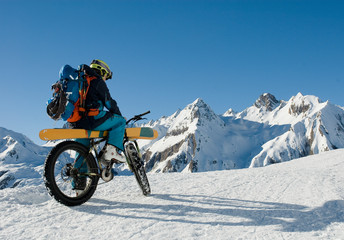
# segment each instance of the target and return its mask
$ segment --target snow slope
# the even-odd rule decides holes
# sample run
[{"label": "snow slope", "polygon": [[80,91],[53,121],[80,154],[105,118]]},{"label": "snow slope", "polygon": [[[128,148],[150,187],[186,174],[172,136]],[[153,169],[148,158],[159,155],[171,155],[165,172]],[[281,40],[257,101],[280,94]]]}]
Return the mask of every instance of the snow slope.
[{"label": "snow slope", "polygon": [[52,148],[38,146],[25,136],[19,133],[0,127],[0,190],[7,187],[14,187],[19,185],[36,184],[41,177],[44,160],[51,149]]},{"label": "snow slope", "polygon": [[300,239],[344,239],[344,149],[339,149],[283,163],[275,164],[262,168],[253,168],[195,173],[191,174],[177,173],[159,174],[149,173],[153,196],[145,197],[141,195],[133,176],[115,176],[114,180],[99,187],[91,200],[83,205],[71,208],[58,204],[46,192],[43,184],[4,189],[0,191],[0,239],[150,239]]}]

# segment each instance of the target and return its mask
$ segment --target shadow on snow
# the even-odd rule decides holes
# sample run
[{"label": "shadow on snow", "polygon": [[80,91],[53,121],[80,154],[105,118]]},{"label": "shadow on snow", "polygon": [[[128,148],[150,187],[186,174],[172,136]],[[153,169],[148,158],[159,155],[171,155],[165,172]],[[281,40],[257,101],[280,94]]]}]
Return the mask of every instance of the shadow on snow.
[{"label": "shadow on snow", "polygon": [[[136,203],[111,201],[94,198],[86,205],[73,208],[75,210],[90,213],[103,214],[111,216],[163,222],[175,222],[189,224],[220,225],[225,226],[270,226],[274,225],[284,232],[305,232],[323,230],[332,223],[337,222],[344,222],[344,200],[334,200],[326,202],[322,206],[314,208],[295,204],[256,201],[224,198],[200,195],[160,194],[153,194],[151,204],[142,204]],[[126,209],[125,214],[116,213],[113,209]],[[89,205],[93,203],[97,205]]]}]

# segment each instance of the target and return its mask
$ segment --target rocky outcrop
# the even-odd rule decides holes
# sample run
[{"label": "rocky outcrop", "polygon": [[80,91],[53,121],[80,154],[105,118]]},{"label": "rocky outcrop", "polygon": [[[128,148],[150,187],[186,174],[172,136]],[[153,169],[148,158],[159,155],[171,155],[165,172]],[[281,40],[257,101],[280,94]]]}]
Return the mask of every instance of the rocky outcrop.
[{"label": "rocky outcrop", "polygon": [[264,107],[270,112],[279,105],[280,101],[277,100],[273,95],[269,93],[265,93],[260,96],[254,104],[255,107],[260,108]]}]

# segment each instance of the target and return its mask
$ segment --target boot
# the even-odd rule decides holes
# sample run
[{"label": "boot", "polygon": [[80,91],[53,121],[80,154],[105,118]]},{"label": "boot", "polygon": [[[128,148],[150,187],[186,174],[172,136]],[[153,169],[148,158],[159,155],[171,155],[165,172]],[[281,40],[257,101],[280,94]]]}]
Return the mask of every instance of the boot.
[{"label": "boot", "polygon": [[118,152],[120,151],[114,146],[109,144],[107,144],[104,149],[105,149],[101,157],[101,162],[105,165],[107,166],[111,164],[111,162],[118,163],[122,163],[126,162],[126,159],[124,155]]}]

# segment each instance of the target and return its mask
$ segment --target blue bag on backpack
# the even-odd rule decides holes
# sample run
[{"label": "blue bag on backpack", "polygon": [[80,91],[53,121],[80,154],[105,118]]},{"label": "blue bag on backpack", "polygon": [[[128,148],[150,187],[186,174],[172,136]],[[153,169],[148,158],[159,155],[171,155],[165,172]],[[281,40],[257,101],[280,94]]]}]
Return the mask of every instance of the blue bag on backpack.
[{"label": "blue bag on backpack", "polygon": [[67,101],[64,113],[62,113],[61,118],[66,121],[72,114],[74,110],[75,106],[74,105],[77,101],[79,98],[79,79],[78,75],[79,75],[77,70],[68,65],[66,65],[61,68],[59,73],[60,79],[62,83],[62,88],[66,95]]},{"label": "blue bag on backpack", "polygon": [[79,100],[79,91],[82,81],[80,75],[80,71],[73,68],[69,65],[65,65],[60,69],[59,74],[60,80],[55,83],[52,87],[55,91],[52,98],[48,101],[47,112],[50,117],[55,120],[63,119],[65,121],[70,118],[73,112],[75,107],[75,103]]}]

